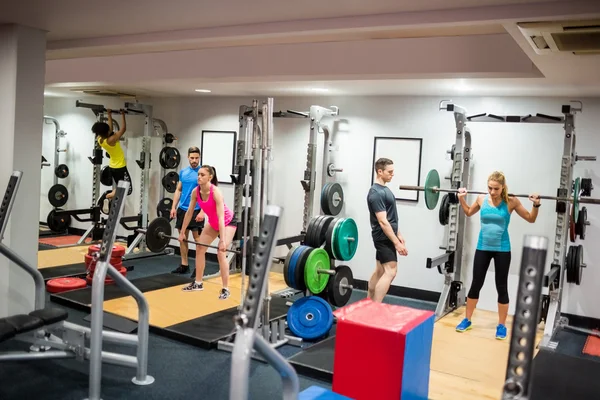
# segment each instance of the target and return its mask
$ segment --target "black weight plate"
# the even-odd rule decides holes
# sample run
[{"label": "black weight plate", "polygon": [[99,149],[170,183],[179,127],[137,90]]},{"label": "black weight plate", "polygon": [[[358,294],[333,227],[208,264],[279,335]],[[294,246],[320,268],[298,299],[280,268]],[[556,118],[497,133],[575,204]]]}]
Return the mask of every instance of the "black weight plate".
[{"label": "black weight plate", "polygon": [[339,183],[327,183],[323,188],[321,196],[321,207],[326,215],[338,215],[341,211],[343,206],[344,200],[344,195],[342,187]]},{"label": "black weight plate", "polygon": [[[170,242],[171,231],[172,232],[170,223],[168,219],[164,218],[158,217],[151,222],[147,227],[145,239],[146,239],[146,244],[148,248],[151,252],[162,252]],[[165,237],[160,237],[159,233],[164,233]]]},{"label": "black weight plate", "polygon": [[63,164],[59,164],[55,169],[55,175],[59,178],[63,179],[69,176],[69,169],[67,165]]},{"label": "black weight plate", "polygon": [[576,226],[576,232],[582,240],[585,239],[585,235],[587,218],[587,209],[585,206],[580,210]]},{"label": "black weight plate", "polygon": [[170,133],[166,133],[165,136],[165,142],[168,144],[172,144],[175,139],[174,135]]},{"label": "black weight plate", "polygon": [[179,152],[177,148],[167,146],[162,149],[160,153],[159,162],[163,168],[168,169],[173,169],[177,168],[180,162],[181,157]]},{"label": "black weight plate", "polygon": [[58,208],[58,209],[50,211],[50,213],[48,214],[46,222],[47,222],[49,229],[55,232],[64,232],[71,224],[71,217],[69,214],[65,214],[59,213],[62,209]]},{"label": "black weight plate", "polygon": [[166,191],[170,193],[174,193],[176,191],[177,185],[179,181],[179,175],[175,172],[172,171],[165,175],[162,180],[162,185],[165,189]]},{"label": "black weight plate", "polygon": [[294,272],[295,285],[294,289],[304,291],[307,289],[304,276],[305,274],[305,264],[313,248],[305,245],[305,248],[299,251],[302,251],[299,257],[295,267]]},{"label": "black weight plate", "polygon": [[313,217],[309,223],[309,226],[308,226],[304,244],[307,246],[314,247],[314,248],[319,247],[317,236],[317,232],[318,226],[320,222],[324,216],[320,214],[319,216]]},{"label": "black weight plate", "polygon": [[573,256],[574,254],[574,246],[569,246],[566,258],[566,274],[567,282],[570,283],[574,283],[574,261],[575,261]]},{"label": "black weight plate", "polygon": [[342,219],[341,217],[334,217],[330,222],[328,227],[326,231],[325,240],[325,244],[324,248],[330,256],[330,257],[335,258],[333,253],[332,246],[333,239],[332,237],[334,228],[338,221]]},{"label": "black weight plate", "polygon": [[171,220],[170,213],[173,204],[173,200],[169,198],[164,198],[159,201],[159,202],[157,206],[157,216],[160,217],[166,218],[170,220]]},{"label": "black weight plate", "polygon": [[341,265],[335,268],[335,275],[331,276],[328,282],[327,289],[329,302],[336,307],[341,307],[347,304],[350,299],[353,289],[342,287],[341,284],[353,286],[353,274],[351,268],[345,265]]},{"label": "black weight plate", "polygon": [[327,230],[331,222],[334,218],[333,216],[324,216],[324,217],[319,224],[316,236],[317,237],[316,241],[319,245],[316,247],[320,247],[326,242],[326,238]]},{"label": "black weight plate", "polygon": [[575,284],[580,285],[582,281],[582,277],[583,269],[582,265],[583,263],[583,246],[581,245],[577,245],[579,246],[575,246],[574,254],[575,262],[574,264],[575,268]]},{"label": "black weight plate", "polygon": [[448,194],[445,194],[442,198],[439,211],[439,220],[440,224],[444,226],[448,224],[449,212],[450,200]]},{"label": "black weight plate", "polygon": [[56,184],[51,187],[48,193],[48,199],[51,205],[55,207],[60,207],[64,206],[67,202],[69,197],[67,188],[61,184]]},{"label": "black weight plate", "polygon": [[113,182],[112,176],[112,172],[108,166],[104,166],[101,171],[100,177],[100,181],[103,185],[108,186],[112,186]]}]

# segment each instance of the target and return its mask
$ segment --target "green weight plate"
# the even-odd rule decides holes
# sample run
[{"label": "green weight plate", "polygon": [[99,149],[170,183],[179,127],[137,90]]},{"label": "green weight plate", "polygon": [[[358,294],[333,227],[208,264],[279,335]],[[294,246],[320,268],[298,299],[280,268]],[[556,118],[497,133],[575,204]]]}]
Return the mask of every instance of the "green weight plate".
[{"label": "green weight plate", "polygon": [[433,169],[428,172],[425,183],[425,188],[424,192],[426,205],[429,210],[433,210],[436,206],[439,198],[439,192],[432,189],[440,187],[440,179],[437,170]]},{"label": "green weight plate", "polygon": [[356,222],[351,218],[344,218],[334,232],[333,248],[338,260],[347,261],[351,260],[355,255],[358,245],[358,228]]},{"label": "green weight plate", "polygon": [[578,221],[577,220],[579,216],[579,206],[580,186],[580,179],[579,177],[575,179],[574,188],[573,198],[574,216],[573,214],[574,221]]},{"label": "green weight plate", "polygon": [[326,288],[329,280],[329,274],[325,273],[319,273],[318,270],[329,270],[331,265],[329,256],[325,250],[321,248],[311,250],[304,267],[304,279],[307,287],[311,293],[318,294]]}]

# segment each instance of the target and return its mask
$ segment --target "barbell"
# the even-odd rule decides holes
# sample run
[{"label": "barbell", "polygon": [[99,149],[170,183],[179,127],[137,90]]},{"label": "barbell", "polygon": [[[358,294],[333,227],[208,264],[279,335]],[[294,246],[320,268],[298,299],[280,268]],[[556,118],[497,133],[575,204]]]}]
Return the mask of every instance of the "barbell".
[{"label": "barbell", "polygon": [[[172,228],[169,220],[163,217],[158,217],[151,222],[146,229],[137,229],[134,231],[144,234],[146,237],[146,245],[150,251],[158,253],[164,251],[170,240],[180,240],[176,237],[172,236]],[[215,246],[201,243],[186,239],[184,239],[185,242],[219,250],[218,246]],[[227,249],[224,251],[241,255],[241,251]]]},{"label": "barbell", "polygon": [[[437,205],[440,192],[453,193],[458,193],[459,189],[440,189],[440,178],[436,169],[431,169],[427,175],[425,182],[425,186],[418,186],[400,185],[399,190],[411,190],[424,191],[425,197],[425,202],[428,209],[433,210]],[[600,204],[600,199],[588,198],[584,198],[580,197],[581,183],[580,178],[576,178],[574,183],[573,196],[571,197],[563,197],[542,195],[538,196],[541,199],[571,202],[573,203],[575,213],[574,218],[577,220],[579,209],[579,203],[594,204]],[[509,193],[509,196],[528,198],[530,194],[517,194]],[[467,194],[486,194],[489,192],[477,191],[468,191]]]}]

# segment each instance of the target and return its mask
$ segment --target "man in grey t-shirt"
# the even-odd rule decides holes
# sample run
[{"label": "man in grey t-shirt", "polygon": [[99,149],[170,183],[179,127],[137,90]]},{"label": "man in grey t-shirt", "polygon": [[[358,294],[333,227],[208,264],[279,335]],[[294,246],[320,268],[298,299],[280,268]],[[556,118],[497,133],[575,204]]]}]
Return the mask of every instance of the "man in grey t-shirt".
[{"label": "man in grey t-shirt", "polygon": [[386,158],[381,158],[376,161],[374,168],[376,173],[375,182],[370,189],[367,197],[373,241],[376,252],[376,268],[369,281],[368,288],[368,297],[374,301],[381,302],[388,291],[397,271],[397,257],[396,252],[402,255],[407,255],[404,239],[400,233],[398,226],[398,217],[395,196],[386,184],[392,180],[394,173],[393,161]]}]

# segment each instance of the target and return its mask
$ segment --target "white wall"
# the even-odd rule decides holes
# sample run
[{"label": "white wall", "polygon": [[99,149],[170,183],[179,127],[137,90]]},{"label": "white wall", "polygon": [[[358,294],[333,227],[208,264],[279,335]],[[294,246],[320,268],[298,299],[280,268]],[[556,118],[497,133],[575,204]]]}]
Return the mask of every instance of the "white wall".
[{"label": "white wall", "polygon": [[[293,109],[307,112],[311,104],[340,106],[339,119],[346,119],[348,132],[340,132],[338,163],[345,171],[337,175],[344,188],[346,201],[342,214],[355,219],[358,225],[360,239],[357,254],[348,264],[352,267],[356,278],[367,280],[372,272],[375,254],[371,241],[366,196],[371,183],[373,143],[374,136],[422,137],[421,185],[429,169],[437,169],[442,177],[447,175],[452,165],[445,152],[454,144],[455,127],[452,113],[438,110],[439,98],[366,97],[334,98],[275,98],[275,110]],[[473,158],[470,189],[485,191],[487,177],[494,169],[506,173],[510,192],[518,193],[537,192],[554,196],[558,184],[563,142],[563,131],[560,125],[469,123],[472,133]],[[303,192],[300,183],[306,163],[309,123],[304,119],[275,119],[274,160],[274,203],[285,207],[280,236],[292,236],[300,231],[302,222]],[[438,222],[438,209],[428,211],[421,194],[419,203],[398,202],[400,228],[407,241],[409,256],[401,259],[395,285],[440,292],[443,282],[441,274],[425,268],[426,258],[440,255],[439,246],[443,243],[444,229]],[[168,99],[155,102],[155,111],[162,114],[179,140],[178,146],[183,156],[188,146],[200,144],[202,130],[238,130],[238,109],[241,104],[251,105],[252,98],[215,98],[197,99]],[[592,205],[588,209],[589,226],[586,240],[582,242],[588,267],[584,272],[586,281],[580,286],[568,285],[564,311],[599,318],[600,312],[594,306],[600,299],[593,287],[600,273],[594,270],[593,265],[600,255],[589,243],[595,243],[599,234],[596,227],[598,211]],[[467,109],[469,116],[483,112],[525,115],[539,113],[560,115],[561,105],[571,99],[495,98],[465,98],[453,100]],[[510,229],[513,257],[509,287],[511,299],[515,298],[523,235],[528,234],[547,235],[553,243],[556,216],[553,202],[544,200],[536,224],[527,224],[513,212]],[[576,117],[578,138],[577,147],[582,155],[594,155],[600,144],[594,133],[600,110],[599,100],[584,100],[584,113]],[[469,219],[465,252],[465,265],[469,271],[466,285],[470,284],[470,271],[479,228],[479,216]],[[480,308],[495,310],[497,301],[492,264],[480,300]],[[598,162],[579,162],[575,168],[575,176],[591,177],[597,182]],[[233,188],[223,185],[227,205],[233,202]],[[529,210],[532,204],[526,199],[521,199]],[[332,127],[332,118],[323,121]],[[549,267],[551,255],[546,261]]]}]

